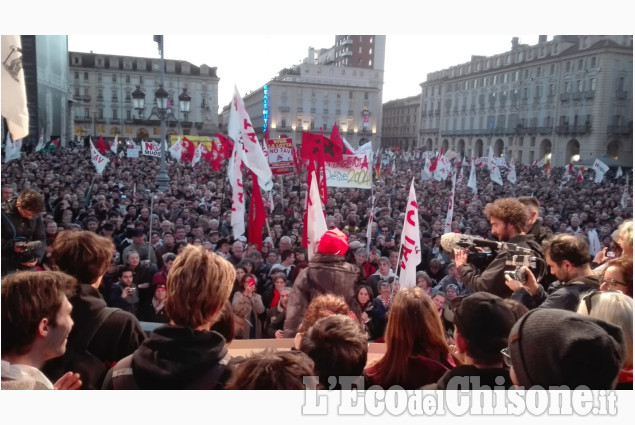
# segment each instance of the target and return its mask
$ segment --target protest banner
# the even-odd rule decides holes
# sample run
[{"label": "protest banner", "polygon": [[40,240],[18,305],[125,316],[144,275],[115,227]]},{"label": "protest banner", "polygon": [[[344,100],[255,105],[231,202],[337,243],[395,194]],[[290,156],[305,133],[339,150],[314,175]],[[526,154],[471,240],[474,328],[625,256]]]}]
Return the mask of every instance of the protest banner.
[{"label": "protest banner", "polygon": [[370,189],[372,184],[370,164],[368,155],[343,155],[343,160],[336,162],[325,162],[326,176],[326,180],[327,186],[334,187],[339,187],[365,189]]}]

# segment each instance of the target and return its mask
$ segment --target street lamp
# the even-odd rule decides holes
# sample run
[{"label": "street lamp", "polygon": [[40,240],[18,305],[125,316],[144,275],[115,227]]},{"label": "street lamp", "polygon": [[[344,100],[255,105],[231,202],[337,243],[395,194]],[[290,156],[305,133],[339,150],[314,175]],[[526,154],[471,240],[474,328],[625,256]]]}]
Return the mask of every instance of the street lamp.
[{"label": "street lamp", "polygon": [[187,121],[187,116],[190,111],[191,98],[192,97],[187,94],[187,90],[188,89],[184,88],[182,93],[179,96],[179,106],[180,110],[184,113],[184,121]]},{"label": "street lamp", "polygon": [[166,167],[166,143],[165,139],[166,135],[166,126],[165,121],[167,109],[167,101],[168,93],[163,89],[164,83],[165,66],[164,57],[163,35],[154,35],[153,40],[157,42],[161,58],[161,83],[159,89],[155,92],[155,96],[157,103],[158,114],[161,122],[161,138],[160,142],[161,150],[161,154],[160,169],[156,178],[158,190],[162,192],[166,192],[169,186],[170,180]]},{"label": "street lamp", "polygon": [[131,93],[131,96],[133,100],[133,106],[138,112],[139,119],[143,119],[143,112],[145,105],[145,94],[140,89],[140,85],[136,85],[136,90]]}]

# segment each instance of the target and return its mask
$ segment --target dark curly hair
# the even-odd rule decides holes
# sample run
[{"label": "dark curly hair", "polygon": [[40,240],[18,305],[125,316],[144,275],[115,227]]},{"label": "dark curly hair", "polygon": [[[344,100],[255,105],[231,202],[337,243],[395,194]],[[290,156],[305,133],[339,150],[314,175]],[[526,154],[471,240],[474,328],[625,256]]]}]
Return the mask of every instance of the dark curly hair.
[{"label": "dark curly hair", "polygon": [[510,224],[515,228],[517,232],[523,232],[529,217],[524,205],[516,199],[512,198],[505,198],[503,199],[499,199],[491,203],[487,204],[483,212],[489,220],[492,217],[496,218],[508,224]]}]

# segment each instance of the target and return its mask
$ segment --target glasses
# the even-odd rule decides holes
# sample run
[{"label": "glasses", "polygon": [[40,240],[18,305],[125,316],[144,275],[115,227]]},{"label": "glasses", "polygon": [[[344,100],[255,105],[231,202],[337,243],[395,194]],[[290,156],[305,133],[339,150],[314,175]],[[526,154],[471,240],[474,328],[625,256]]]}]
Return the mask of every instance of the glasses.
[{"label": "glasses", "polygon": [[601,278],[599,282],[600,284],[600,286],[605,284],[605,283],[612,288],[614,288],[619,285],[626,286],[628,285],[624,284],[626,283],[620,282],[612,278],[609,279]]},{"label": "glasses", "polygon": [[512,362],[510,352],[510,350],[508,346],[500,351],[503,356],[503,359],[506,366],[511,367],[512,367]]}]

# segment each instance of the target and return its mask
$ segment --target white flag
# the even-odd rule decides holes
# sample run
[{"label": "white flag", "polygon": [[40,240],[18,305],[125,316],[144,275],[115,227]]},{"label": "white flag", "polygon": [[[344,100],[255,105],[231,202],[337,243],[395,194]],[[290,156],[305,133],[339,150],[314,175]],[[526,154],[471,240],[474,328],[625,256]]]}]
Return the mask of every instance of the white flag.
[{"label": "white flag", "polygon": [[[347,147],[350,151],[351,152],[355,153],[355,149],[352,148],[352,147],[347,140],[343,137],[342,136],[342,140],[345,148],[344,151],[345,153]],[[372,156],[372,151],[370,156],[369,154],[369,158],[373,157]],[[367,142],[370,143],[372,142]]]},{"label": "white flag", "polygon": [[620,202],[623,209],[627,207],[627,201],[629,198],[629,185],[628,180],[629,182],[629,177],[627,173],[626,175],[626,181],[623,193],[622,194]]},{"label": "white flag", "polygon": [[238,151],[238,144],[235,144],[232,154],[232,159],[228,169],[228,175],[230,180],[230,184],[232,188],[232,203],[231,222],[234,239],[237,239],[245,233],[245,210],[244,193],[242,171],[242,161]]},{"label": "white flag", "polygon": [[401,239],[402,258],[400,263],[399,280],[401,288],[416,287],[416,267],[421,261],[421,249],[417,201],[414,186],[414,177],[411,182],[410,192],[408,197]]},{"label": "white flag", "polygon": [[113,142],[110,146],[111,150],[115,155],[117,154],[118,142],[118,136],[117,134]]},{"label": "white flag", "polygon": [[239,153],[244,164],[248,168],[257,175],[259,184],[262,189],[269,192],[273,187],[272,174],[267,158],[265,158],[262,148],[258,140],[243,102],[235,85],[233,99],[230,108],[230,113],[228,125],[228,134],[239,147]]},{"label": "white flag", "polygon": [[372,150],[372,142],[368,142],[360,146],[355,152],[355,154],[369,154],[369,158],[373,158],[374,154]]},{"label": "white flag", "polygon": [[202,152],[203,144],[201,143],[199,143],[193,155],[191,165],[193,169],[200,160],[202,156]]},{"label": "white flag", "polygon": [[38,152],[43,149],[45,145],[44,138],[44,130],[42,129],[38,143],[36,147],[35,148],[35,152]]},{"label": "white flag", "polygon": [[596,183],[600,183],[603,181],[605,173],[604,173],[597,169],[595,169],[595,177],[594,182]]},{"label": "white flag", "polygon": [[10,133],[7,133],[5,144],[5,164],[13,160],[20,158],[21,154],[22,143],[22,139],[18,140],[14,142],[11,139]]},{"label": "white flag", "polygon": [[312,173],[311,184],[307,201],[307,230],[308,258],[310,262],[312,257],[317,251],[318,244],[323,234],[327,231],[327,227],[325,219],[321,200],[317,183],[317,178],[314,170]]},{"label": "white flag", "polygon": [[471,163],[471,167],[470,174],[468,181],[467,186],[468,187],[472,189],[474,195],[478,194],[477,193],[477,183],[476,176],[475,163],[474,159]]},{"label": "white flag", "polygon": [[0,108],[2,115],[6,119],[9,131],[13,140],[21,140],[29,134],[29,114],[27,106],[26,87],[22,59],[22,49],[20,35],[1,35],[1,55],[2,59],[1,82],[1,104]]},{"label": "white flag", "polygon": [[512,159],[510,163],[510,170],[507,176],[507,180],[513,184],[515,184],[517,180],[516,172],[516,168],[514,159]]},{"label": "white flag", "polygon": [[182,152],[182,144],[180,139],[177,139],[174,144],[170,147],[169,151],[171,156],[178,162],[182,161],[181,160]]},{"label": "white flag", "polygon": [[91,141],[90,145],[91,149],[91,160],[96,169],[98,174],[102,174],[102,173],[106,166],[109,161],[109,159],[101,154],[95,147]]},{"label": "white flag", "polygon": [[489,148],[489,153],[487,163],[488,168],[490,171],[490,179],[494,182],[500,185],[503,185],[503,182],[499,167],[495,158],[493,152],[491,144]]},{"label": "white flag", "polygon": [[432,174],[430,171],[430,165],[431,165],[429,157],[426,156],[426,159],[423,167],[421,171],[421,180],[424,181],[430,180],[432,178]]},{"label": "white flag", "polygon": [[436,168],[433,173],[434,179],[438,181],[442,181],[446,180],[448,176],[452,173],[452,163],[445,155],[441,153],[438,158]]},{"label": "white flag", "polygon": [[448,208],[445,223],[444,230],[444,234],[451,232],[451,225],[453,218],[454,201],[455,187],[456,183],[457,175],[456,171],[454,171],[452,179],[452,188],[449,200]]},{"label": "white flag", "polygon": [[615,176],[617,178],[621,177],[623,175],[623,171],[621,167],[622,166],[619,166]]},{"label": "white flag", "polygon": [[592,167],[596,172],[600,172],[603,174],[607,173],[609,169],[609,167],[599,159],[596,159]]}]

